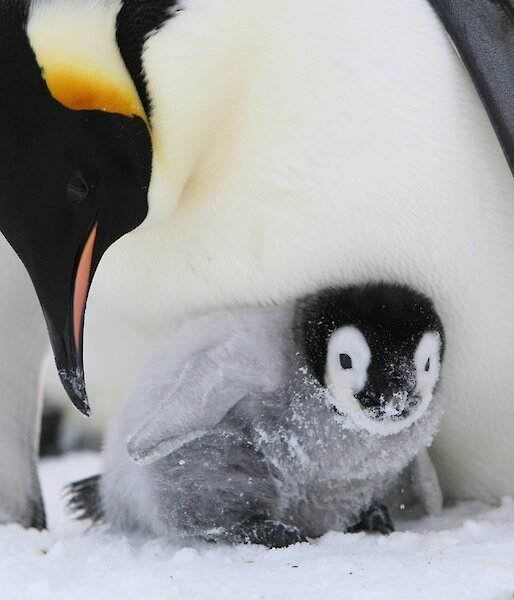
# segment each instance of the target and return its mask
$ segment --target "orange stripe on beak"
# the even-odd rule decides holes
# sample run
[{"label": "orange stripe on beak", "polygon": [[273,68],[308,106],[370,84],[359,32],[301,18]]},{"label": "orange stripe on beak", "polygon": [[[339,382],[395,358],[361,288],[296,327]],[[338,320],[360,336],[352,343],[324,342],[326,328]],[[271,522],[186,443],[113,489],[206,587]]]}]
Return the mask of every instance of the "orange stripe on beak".
[{"label": "orange stripe on beak", "polygon": [[78,266],[75,280],[73,300],[73,316],[74,340],[77,353],[80,353],[81,339],[81,333],[89,285],[91,270],[93,250],[97,231],[97,224],[92,229],[84,246]]}]

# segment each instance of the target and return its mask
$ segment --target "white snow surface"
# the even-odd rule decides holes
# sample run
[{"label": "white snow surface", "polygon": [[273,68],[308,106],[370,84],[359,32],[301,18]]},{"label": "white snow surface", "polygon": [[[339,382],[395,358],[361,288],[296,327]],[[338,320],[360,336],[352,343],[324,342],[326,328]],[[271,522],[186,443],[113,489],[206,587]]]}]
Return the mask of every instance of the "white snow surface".
[{"label": "white snow surface", "polygon": [[66,513],[62,490],[67,482],[99,472],[101,465],[100,457],[92,452],[41,461],[41,474],[50,530],[39,532],[12,525],[0,526],[0,596],[1,600],[20,599],[110,599],[221,599],[256,600],[353,599],[505,600],[514,598],[514,501],[506,497],[498,508],[474,502],[464,502],[444,510],[442,516],[395,522],[399,531],[387,537],[367,534],[347,534],[332,532],[311,543],[270,550],[260,546],[211,544],[200,542],[181,547],[165,539],[128,538],[103,526],[91,528],[85,523],[76,522]]}]

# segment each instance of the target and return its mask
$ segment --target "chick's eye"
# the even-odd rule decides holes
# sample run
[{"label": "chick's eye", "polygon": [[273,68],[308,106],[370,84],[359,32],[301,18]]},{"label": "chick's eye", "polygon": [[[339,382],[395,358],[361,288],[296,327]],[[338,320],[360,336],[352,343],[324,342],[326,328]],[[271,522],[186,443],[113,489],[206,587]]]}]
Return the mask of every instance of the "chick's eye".
[{"label": "chick's eye", "polygon": [[425,364],[424,370],[428,372],[430,369],[430,358],[428,358]]},{"label": "chick's eye", "polygon": [[83,201],[88,195],[89,191],[89,187],[86,181],[83,176],[79,171],[75,171],[71,176],[68,182],[66,192],[66,196],[68,201],[72,204],[76,205]]},{"label": "chick's eye", "polygon": [[342,353],[339,356],[339,361],[342,368],[346,370],[352,368],[352,360],[351,358],[348,354]]}]

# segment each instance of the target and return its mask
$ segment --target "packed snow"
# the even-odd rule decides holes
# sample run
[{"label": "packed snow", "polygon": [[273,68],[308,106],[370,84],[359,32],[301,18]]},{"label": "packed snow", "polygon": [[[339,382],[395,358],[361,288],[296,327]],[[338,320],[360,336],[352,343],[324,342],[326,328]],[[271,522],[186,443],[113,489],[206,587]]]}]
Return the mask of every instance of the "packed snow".
[{"label": "packed snow", "polygon": [[42,460],[41,466],[42,485],[48,513],[49,530],[41,532],[10,525],[0,527],[0,596],[3,600],[118,599],[128,600],[145,598],[201,600],[218,599],[258,600],[279,599],[353,599],[505,600],[514,598],[514,501],[506,497],[498,508],[474,502],[465,502],[445,509],[442,516],[395,522],[399,530],[388,537],[361,533],[355,534],[329,533],[312,543],[271,550],[259,546],[212,544],[200,542],[181,547],[165,539],[130,538],[102,526],[91,528],[88,523],[74,521],[66,512],[62,489],[67,482],[96,473],[101,467],[100,457],[92,452]]}]

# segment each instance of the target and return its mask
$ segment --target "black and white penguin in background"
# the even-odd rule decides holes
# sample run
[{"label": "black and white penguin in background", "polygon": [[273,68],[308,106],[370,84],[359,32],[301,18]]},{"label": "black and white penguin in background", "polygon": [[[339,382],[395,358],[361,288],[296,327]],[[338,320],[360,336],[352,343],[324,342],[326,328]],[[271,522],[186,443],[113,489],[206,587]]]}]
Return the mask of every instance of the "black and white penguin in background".
[{"label": "black and white penguin in background", "polygon": [[[443,401],[435,389],[439,379],[444,343],[443,328],[430,300],[407,287],[381,284],[328,289],[299,300],[295,305],[217,313],[188,322],[157,350],[107,438],[104,474],[72,485],[72,505],[88,517],[105,520],[124,530],[160,536],[189,537],[284,546],[335,530],[367,529],[388,533],[394,529],[387,509],[381,502],[407,467],[414,472],[419,497],[431,513],[441,509],[440,489],[432,466],[418,473],[426,460],[426,452],[442,416]],[[182,348],[182,357],[177,361],[177,348]],[[195,414],[188,419],[186,407]]]},{"label": "black and white penguin in background", "polygon": [[[130,322],[147,338],[188,316],[218,308],[281,303],[330,284],[379,279],[403,282],[429,295],[440,308],[448,339],[444,393],[450,404],[435,449],[446,494],[492,501],[514,491],[510,465],[514,458],[512,389],[514,385],[513,259],[514,183],[496,134],[509,158],[512,138],[512,0],[463,0],[457,4],[443,0],[282,0],[62,0],[2,0],[0,10],[0,228],[23,261],[38,292],[61,378],[75,403],[87,412],[82,363],[83,316],[89,285],[99,264],[90,298]],[[44,520],[36,473],[39,373],[45,349],[42,321],[29,287],[8,248],[3,248],[0,305],[0,520],[43,526]],[[489,109],[492,126],[475,88],[433,7],[438,10]]]}]

